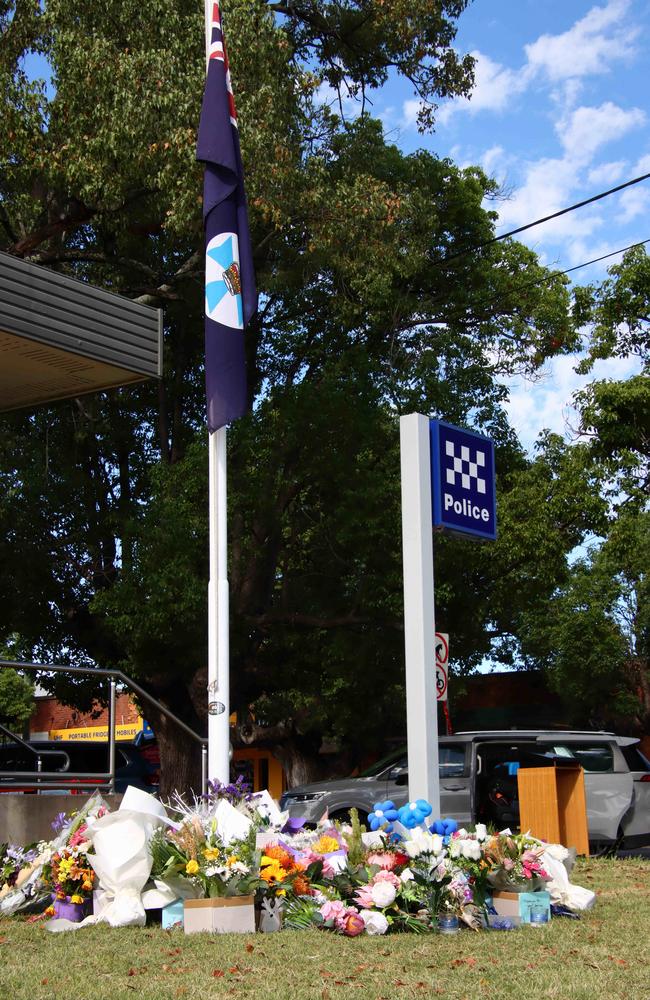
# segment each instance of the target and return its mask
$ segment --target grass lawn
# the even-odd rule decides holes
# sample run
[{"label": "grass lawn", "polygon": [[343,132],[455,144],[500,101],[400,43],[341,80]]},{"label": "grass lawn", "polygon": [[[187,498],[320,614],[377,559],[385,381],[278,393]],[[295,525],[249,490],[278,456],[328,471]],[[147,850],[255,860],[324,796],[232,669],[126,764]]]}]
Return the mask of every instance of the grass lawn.
[{"label": "grass lawn", "polygon": [[403,935],[349,939],[321,931],[289,931],[268,935],[185,935],[179,931],[163,931],[158,927],[112,929],[104,925],[64,934],[49,934],[42,924],[29,924],[17,918],[0,920],[0,1000],[102,1000],[225,997],[254,998],[258,1000],[388,1000],[418,998],[540,1000],[545,997],[560,1000],[650,1000],[650,862],[637,859],[578,861],[571,880],[598,892],[595,908],[577,920],[555,918],[546,929],[523,928],[509,932],[462,932],[454,937]]}]

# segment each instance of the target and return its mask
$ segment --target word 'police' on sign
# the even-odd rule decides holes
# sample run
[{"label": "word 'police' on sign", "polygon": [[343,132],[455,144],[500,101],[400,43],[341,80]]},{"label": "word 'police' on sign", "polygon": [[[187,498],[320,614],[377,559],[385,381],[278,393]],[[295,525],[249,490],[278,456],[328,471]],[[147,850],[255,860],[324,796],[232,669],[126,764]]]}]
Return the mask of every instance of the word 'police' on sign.
[{"label": "word 'police' on sign", "polygon": [[494,451],[493,442],[484,436],[432,419],[430,423],[433,522],[433,526],[457,533],[474,535],[488,539],[496,539],[496,509]]}]

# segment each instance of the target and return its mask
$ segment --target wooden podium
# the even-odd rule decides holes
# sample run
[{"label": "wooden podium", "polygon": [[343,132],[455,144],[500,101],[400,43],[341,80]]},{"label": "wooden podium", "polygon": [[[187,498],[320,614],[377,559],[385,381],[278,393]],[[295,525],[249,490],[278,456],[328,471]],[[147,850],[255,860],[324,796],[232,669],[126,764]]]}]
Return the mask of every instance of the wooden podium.
[{"label": "wooden podium", "polygon": [[517,773],[520,821],[520,829],[550,843],[556,843],[575,848],[578,854],[589,855],[588,829],[583,767],[573,764],[533,768],[520,768]]}]

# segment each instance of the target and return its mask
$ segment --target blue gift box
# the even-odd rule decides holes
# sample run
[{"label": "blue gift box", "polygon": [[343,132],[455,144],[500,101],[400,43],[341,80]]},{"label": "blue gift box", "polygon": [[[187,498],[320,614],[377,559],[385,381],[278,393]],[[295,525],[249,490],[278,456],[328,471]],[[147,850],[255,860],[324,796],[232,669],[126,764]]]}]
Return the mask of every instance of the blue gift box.
[{"label": "blue gift box", "polygon": [[547,922],[551,919],[550,902],[550,894],[542,890],[532,892],[520,892],[494,891],[491,901],[496,912],[499,916],[517,918],[521,924],[530,923],[530,912],[533,905],[541,905],[545,907],[547,915]]},{"label": "blue gift box", "polygon": [[177,899],[162,908],[162,929],[183,929],[184,925],[184,904],[182,899]]}]

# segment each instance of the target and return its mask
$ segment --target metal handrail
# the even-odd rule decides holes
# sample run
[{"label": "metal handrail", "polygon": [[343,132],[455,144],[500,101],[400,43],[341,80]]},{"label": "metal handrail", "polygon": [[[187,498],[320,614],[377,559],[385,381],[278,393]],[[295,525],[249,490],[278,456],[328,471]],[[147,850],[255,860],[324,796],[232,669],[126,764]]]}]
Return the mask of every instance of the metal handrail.
[{"label": "metal handrail", "polygon": [[[170,710],[155,699],[138,684],[121,671],[116,669],[76,667],[53,664],[42,664],[29,661],[23,662],[15,662],[0,658],[0,669],[26,670],[83,675],[106,678],[109,682],[108,718],[109,766],[108,770],[109,790],[114,792],[115,782],[115,707],[116,683],[118,682],[131,689],[141,700],[148,702],[189,736],[201,745],[202,779],[202,791],[207,792],[207,756],[208,742],[207,737],[201,737]],[[74,779],[88,777],[84,772],[66,772],[70,781],[60,787],[75,787]],[[4,777],[18,777],[18,773],[0,771],[0,785]],[[18,742],[28,746],[21,738],[9,733]],[[65,751],[49,750],[42,753],[58,753],[65,754]]]}]

